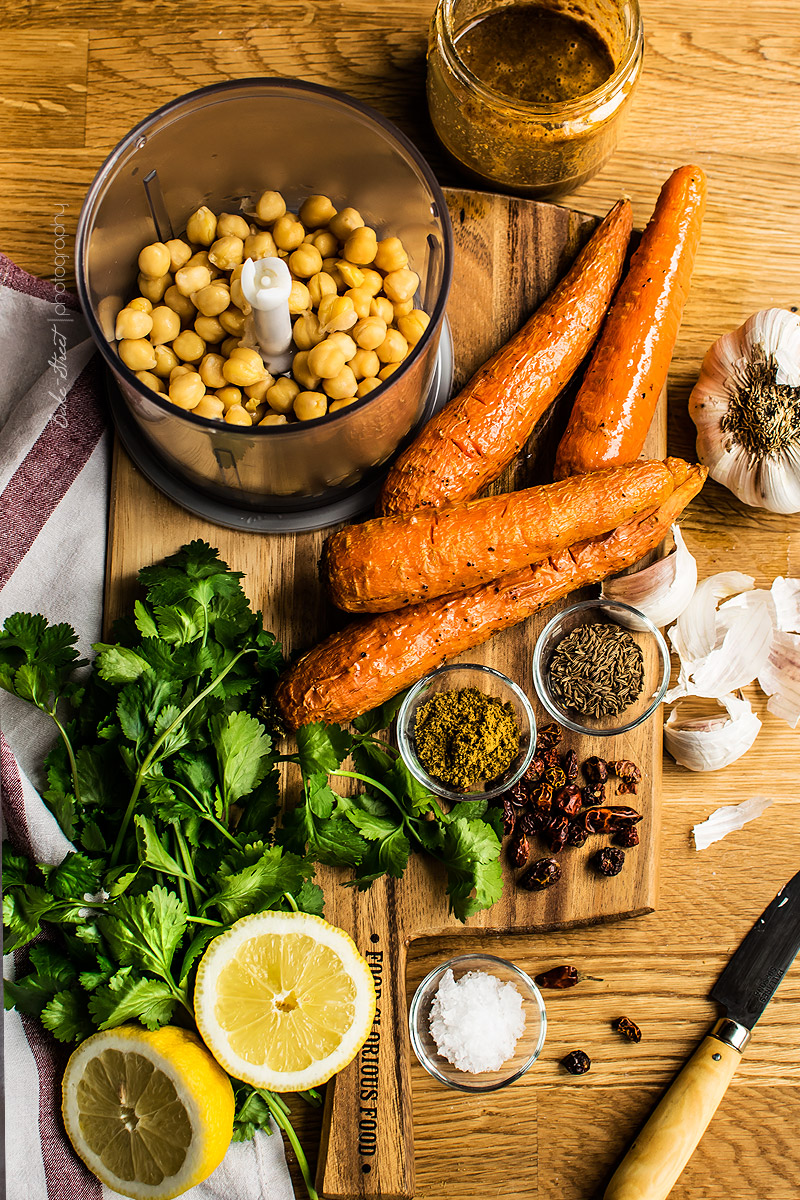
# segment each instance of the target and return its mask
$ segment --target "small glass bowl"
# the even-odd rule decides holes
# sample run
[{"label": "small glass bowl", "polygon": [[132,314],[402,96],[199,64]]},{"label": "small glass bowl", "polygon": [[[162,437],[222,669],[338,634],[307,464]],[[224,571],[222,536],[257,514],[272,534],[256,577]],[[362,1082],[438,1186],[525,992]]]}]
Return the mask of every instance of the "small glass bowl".
[{"label": "small glass bowl", "polygon": [[[411,1043],[418,1060],[427,1072],[441,1083],[463,1092],[491,1092],[507,1086],[525,1074],[537,1059],[544,1044],[546,1029],[546,1014],[542,996],[531,978],[523,971],[507,960],[488,954],[475,953],[455,957],[443,963],[428,974],[417,988],[410,1006],[409,1023]],[[522,996],[525,1019],[525,1028],[517,1043],[513,1054],[498,1070],[473,1074],[458,1069],[439,1053],[429,1027],[430,1010],[442,977],[449,968],[457,980],[469,971],[483,971],[504,982],[511,982]]]},{"label": "small glass bowl", "polygon": [[[577,733],[601,737],[624,733],[632,730],[652,715],[663,700],[670,679],[670,656],[667,644],[659,629],[639,610],[620,602],[598,598],[576,604],[560,612],[545,626],[536,643],[533,658],[533,681],[539,699],[546,710],[561,725]],[[549,672],[550,661],[558,644],[577,627],[596,623],[613,624],[628,632],[642,649],[644,664],[643,688],[638,698],[616,715],[595,718],[563,705],[552,690]]]},{"label": "small glass bowl", "polygon": [[[396,738],[401,757],[414,777],[434,794],[455,802],[494,799],[513,785],[524,773],[534,753],[536,738],[535,714],[528,698],[521,688],[505,675],[489,667],[477,664],[454,664],[441,667],[425,676],[409,691],[398,713],[396,725]],[[436,693],[474,687],[488,696],[513,705],[520,731],[519,752],[502,776],[484,781],[473,791],[463,792],[455,790],[427,772],[420,761],[416,752],[415,724],[417,709]]]}]

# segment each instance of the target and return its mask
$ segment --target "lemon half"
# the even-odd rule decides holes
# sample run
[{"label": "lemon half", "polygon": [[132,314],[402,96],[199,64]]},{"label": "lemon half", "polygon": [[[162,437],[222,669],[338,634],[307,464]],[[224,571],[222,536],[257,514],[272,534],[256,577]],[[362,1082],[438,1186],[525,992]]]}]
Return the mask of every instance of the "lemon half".
[{"label": "lemon half", "polygon": [[67,1133],[78,1155],[105,1185],[134,1200],[169,1200],[210,1176],[222,1160],[232,1139],[234,1098],[230,1080],[194,1033],[170,1025],[153,1032],[134,1025],[127,1025],[91,1036],[80,1045],[67,1063],[62,1086],[62,1109]]},{"label": "lemon half", "polygon": [[199,964],[193,1003],[199,1031],[215,1058],[233,1076],[254,1086],[276,1091],[298,1091],[323,1084],[352,1060],[370,1032],[375,1013],[375,986],[369,968],[349,935],[316,916],[303,913],[266,912],[247,916],[211,942]]}]

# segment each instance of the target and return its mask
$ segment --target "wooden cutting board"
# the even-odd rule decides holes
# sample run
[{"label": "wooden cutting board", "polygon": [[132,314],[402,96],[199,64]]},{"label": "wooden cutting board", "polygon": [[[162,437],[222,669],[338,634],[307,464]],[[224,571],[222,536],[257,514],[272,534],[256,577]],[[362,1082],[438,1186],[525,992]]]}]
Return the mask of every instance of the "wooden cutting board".
[{"label": "wooden cutting board", "polygon": [[[347,875],[325,867],[317,875],[325,890],[327,918],[350,932],[370,964],[379,989],[378,1014],[367,1048],[328,1087],[317,1183],[322,1194],[331,1197],[411,1197],[415,1191],[405,968],[409,941],[424,935],[481,930],[496,932],[550,930],[652,912],[657,898],[661,754],[661,714],[628,735],[607,739],[566,738],[582,759],[591,754],[635,760],[644,778],[634,803],[644,814],[638,847],[628,853],[624,872],[611,880],[597,875],[586,866],[594,844],[561,853],[562,878],[557,887],[535,894],[516,889],[509,869],[502,899],[490,910],[471,918],[466,927],[448,914],[443,876],[435,863],[414,855],[403,880],[378,880],[365,894],[339,885]],[[179,508],[152,487],[117,444],[113,464],[106,599],[106,624],[127,610],[135,595],[136,572],[198,537],[211,543],[231,567],[245,573],[244,590],[289,653],[308,648],[337,623],[318,588],[317,561],[325,533],[262,535],[216,527]],[[597,219],[562,207],[483,193],[452,190],[447,193],[456,243],[455,271],[448,311],[454,342],[455,390],[511,335],[551,289],[595,227]],[[572,400],[567,393],[541,420],[527,447],[493,490],[504,491],[550,480],[554,452]],[[461,658],[495,667],[515,679],[535,702],[530,662],[537,634],[555,609],[515,627]],[[663,397],[644,452],[653,458],[666,454],[666,405]],[[537,706],[537,719],[549,719]]]}]

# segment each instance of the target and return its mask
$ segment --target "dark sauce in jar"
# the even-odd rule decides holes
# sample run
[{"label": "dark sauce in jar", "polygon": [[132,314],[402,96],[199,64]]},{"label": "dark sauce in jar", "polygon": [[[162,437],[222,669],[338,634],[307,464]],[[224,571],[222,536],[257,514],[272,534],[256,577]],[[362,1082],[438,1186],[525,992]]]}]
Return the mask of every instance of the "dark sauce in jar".
[{"label": "dark sauce in jar", "polygon": [[487,12],[459,33],[456,42],[458,53],[466,67],[489,88],[509,98],[535,104],[558,104],[587,95],[605,83],[614,72],[615,64],[607,45],[591,25],[567,14],[532,4],[517,4]]}]

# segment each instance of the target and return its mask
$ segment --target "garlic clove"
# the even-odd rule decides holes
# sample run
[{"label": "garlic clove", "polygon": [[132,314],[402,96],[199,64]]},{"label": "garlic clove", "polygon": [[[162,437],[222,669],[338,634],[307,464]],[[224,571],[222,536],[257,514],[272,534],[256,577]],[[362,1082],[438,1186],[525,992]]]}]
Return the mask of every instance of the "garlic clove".
[{"label": "garlic clove", "polygon": [[747,700],[730,694],[717,698],[717,703],[727,711],[727,717],[719,716],[682,719],[681,710],[684,706],[678,704],[672,711],[664,727],[665,748],[679,764],[692,771],[707,771],[720,769],[735,761],[747,752],[755,741],[762,724]]},{"label": "garlic clove", "polygon": [[697,562],[686,546],[678,525],[673,525],[671,531],[675,545],[670,554],[637,572],[608,581],[603,586],[601,596],[628,604],[636,608],[650,618],[657,627],[664,627],[672,623],[684,610],[692,599],[697,583]]}]

